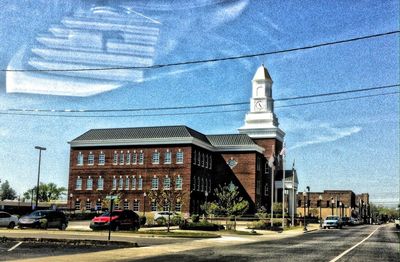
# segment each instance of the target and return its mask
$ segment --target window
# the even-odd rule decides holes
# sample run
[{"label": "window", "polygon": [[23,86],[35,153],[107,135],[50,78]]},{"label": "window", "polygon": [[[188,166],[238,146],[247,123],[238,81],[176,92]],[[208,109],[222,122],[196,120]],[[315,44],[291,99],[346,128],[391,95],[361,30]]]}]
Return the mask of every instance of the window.
[{"label": "window", "polygon": [[169,190],[171,186],[171,179],[169,177],[165,177],[164,180],[164,190]]},{"label": "window", "polygon": [[175,211],[177,212],[181,212],[181,206],[182,206],[179,200],[178,199],[175,205]]},{"label": "window", "polygon": [[87,199],[85,207],[86,210],[91,210],[91,204],[90,199]]},{"label": "window", "polygon": [[143,180],[141,176],[139,176],[138,181],[138,190],[142,190],[143,184]]},{"label": "window", "polygon": [[94,165],[94,155],[91,151],[88,156],[88,165]]},{"label": "window", "polygon": [[157,205],[155,201],[152,201],[151,204],[151,211],[157,211]]},{"label": "window", "polygon": [[209,156],[210,155],[206,154],[205,159],[205,168],[208,168],[208,162]]},{"label": "window", "polygon": [[131,154],[129,150],[126,155],[126,164],[129,165],[130,165],[131,161]]},{"label": "window", "polygon": [[99,165],[104,165],[105,163],[105,155],[102,150],[99,155]]},{"label": "window", "polygon": [[124,151],[121,151],[119,160],[119,164],[122,165],[124,164],[125,156],[123,152]]},{"label": "window", "polygon": [[123,178],[124,177],[120,176],[118,185],[118,189],[121,190],[123,189]]},{"label": "window", "polygon": [[134,175],[132,178],[132,189],[131,187],[132,190],[136,190],[136,178]]},{"label": "window", "polygon": [[125,199],[123,204],[123,208],[124,210],[128,210],[129,208],[129,203],[127,199]]},{"label": "window", "polygon": [[159,160],[160,156],[159,152],[157,152],[157,149],[154,153],[153,151],[152,158],[152,164],[159,164]]},{"label": "window", "polygon": [[197,191],[200,191],[201,185],[201,178],[199,177],[197,177]]},{"label": "window", "polygon": [[175,189],[180,190],[182,189],[182,177],[178,176],[176,179],[176,182]]},{"label": "window", "polygon": [[205,161],[205,157],[204,153],[202,153],[201,162],[201,166],[204,167]]},{"label": "window", "polygon": [[81,190],[82,188],[82,178],[79,177],[81,176],[78,176],[76,182],[75,190],[76,189],[77,190]]},{"label": "window", "polygon": [[209,169],[212,169],[212,156],[210,156],[209,163]]},{"label": "window", "polygon": [[268,191],[269,193],[269,189],[268,184],[265,184],[265,186],[264,195],[268,196],[269,195]]},{"label": "window", "polygon": [[127,175],[125,181],[125,190],[129,190],[130,184],[130,179]]},{"label": "window", "polygon": [[117,179],[114,175],[112,183],[112,190],[116,190],[117,186]]},{"label": "window", "polygon": [[170,153],[168,149],[166,153],[165,152],[164,164],[171,164],[172,160],[171,162],[171,151]]},{"label": "window", "polygon": [[270,168],[268,164],[268,162],[266,162],[265,165],[265,174],[268,175],[270,174]]},{"label": "window", "polygon": [[208,192],[208,179],[205,179],[204,183],[205,181],[205,192]]},{"label": "window", "polygon": [[257,194],[261,194],[261,181],[258,179],[257,178],[256,185],[256,192]]},{"label": "window", "polygon": [[139,157],[139,164],[144,164],[144,153],[141,151],[140,150]]},{"label": "window", "polygon": [[202,153],[198,152],[197,159],[197,165],[201,166],[199,165],[201,165],[201,154]]},{"label": "window", "polygon": [[183,153],[180,148],[179,150],[176,154],[176,163],[179,164],[183,164]]},{"label": "window", "polygon": [[132,164],[135,164],[136,166],[137,162],[137,154],[135,150],[134,153],[132,155]]},{"label": "window", "polygon": [[196,190],[197,188],[197,179],[195,175],[193,178],[193,190]]},{"label": "window", "polygon": [[83,157],[84,157],[82,153],[83,152],[79,152],[77,158],[77,164],[78,166],[82,166],[83,164]]},{"label": "window", "polygon": [[98,178],[97,189],[99,190],[103,190],[104,186],[104,180],[101,176]]},{"label": "window", "polygon": [[152,179],[152,190],[157,190],[158,188],[158,179],[159,178],[155,177]]},{"label": "window", "polygon": [[298,207],[302,207],[301,206],[302,201],[300,200],[298,200]]},{"label": "window", "polygon": [[211,179],[208,179],[208,185],[209,191],[208,191],[210,194],[212,189],[211,184]]},{"label": "window", "polygon": [[115,151],[113,155],[113,164],[116,165],[118,164],[118,153]]},{"label": "window", "polygon": [[118,202],[114,202],[114,210],[119,210],[119,203]]},{"label": "window", "polygon": [[169,202],[166,200],[164,200],[163,207],[163,211],[169,211]]},{"label": "window", "polygon": [[140,201],[136,200],[133,202],[133,211],[139,211],[140,207]]},{"label": "window", "polygon": [[86,182],[86,190],[92,190],[93,188],[93,179],[89,176]]},{"label": "window", "polygon": [[75,204],[75,208],[76,210],[80,210],[81,204],[80,200],[78,199],[76,199]]},{"label": "window", "polygon": [[256,170],[259,171],[261,170],[261,161],[259,157],[257,157],[257,158],[256,162],[257,160],[256,165]]},{"label": "window", "polygon": [[204,180],[204,176],[201,180],[201,191],[204,192],[204,187],[205,183]]},{"label": "window", "polygon": [[102,203],[100,199],[98,199],[96,203],[96,210],[99,211],[102,209]]},{"label": "window", "polygon": [[193,155],[193,161],[192,161],[195,166],[196,164],[196,158],[197,160],[196,156],[196,152],[197,154],[196,150],[194,150]]}]

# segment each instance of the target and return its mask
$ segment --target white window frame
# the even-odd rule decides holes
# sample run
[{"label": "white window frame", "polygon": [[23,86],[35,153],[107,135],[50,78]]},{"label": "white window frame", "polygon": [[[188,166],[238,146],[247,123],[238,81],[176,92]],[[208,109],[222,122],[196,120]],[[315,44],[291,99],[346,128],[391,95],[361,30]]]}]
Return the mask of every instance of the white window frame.
[{"label": "white window frame", "polygon": [[93,190],[93,180],[90,176],[87,178],[86,185],[86,190]]},{"label": "white window frame", "polygon": [[163,189],[166,190],[170,190],[171,188],[171,178],[167,176],[164,178],[163,185]]},{"label": "white window frame", "polygon": [[90,212],[91,208],[91,204],[90,199],[88,202],[86,199],[85,206],[85,210],[89,210]]},{"label": "white window frame", "polygon": [[118,163],[118,155],[117,151],[114,151],[113,158],[113,165],[117,165]]},{"label": "white window frame", "polygon": [[154,190],[158,190],[159,184],[159,179],[157,177],[153,177],[151,183],[151,189]]},{"label": "white window frame", "polygon": [[175,189],[178,190],[182,190],[183,182],[183,181],[182,177],[178,176],[176,179],[175,184]]},{"label": "white window frame", "polygon": [[97,182],[97,190],[103,190],[104,188],[104,180],[100,175]]},{"label": "white window frame", "polygon": [[117,188],[117,180],[116,176],[113,176],[112,185],[112,190],[116,190]]},{"label": "white window frame", "polygon": [[125,161],[125,155],[123,151],[120,152],[119,165],[124,165]]},{"label": "white window frame", "polygon": [[75,210],[80,210],[81,204],[81,203],[80,199],[76,199],[75,201],[75,205],[73,206],[75,206]]},{"label": "white window frame", "polygon": [[89,152],[88,157],[88,163],[87,161],[88,165],[92,166],[94,165],[94,161],[95,157],[93,153],[94,152]]},{"label": "white window frame", "polygon": [[137,188],[138,190],[142,190],[143,188],[143,179],[140,175],[138,179],[138,184]]},{"label": "white window frame", "polygon": [[178,200],[175,204],[175,212],[181,212],[182,206],[181,202],[179,201]]},{"label": "white window frame", "polygon": [[144,163],[144,152],[141,150],[139,153],[139,157],[138,161],[139,165],[143,165]]},{"label": "white window frame", "polygon": [[99,155],[98,164],[99,165],[105,165],[105,155],[103,151],[101,151]]},{"label": "white window frame", "polygon": [[75,183],[75,190],[82,190],[82,178],[79,176],[78,176]]},{"label": "white window frame", "polygon": [[136,178],[134,175],[132,178],[132,183],[131,190],[136,190],[136,186],[137,186],[136,182]]},{"label": "white window frame", "polygon": [[155,200],[154,200],[152,201],[151,202],[151,210],[152,212],[157,211],[157,204]]},{"label": "white window frame", "polygon": [[96,210],[99,211],[102,209],[102,202],[100,201],[96,201]]},{"label": "white window frame", "polygon": [[127,151],[126,155],[126,159],[125,163],[126,165],[130,165],[131,163],[131,155],[130,151]]},{"label": "white window frame", "polygon": [[129,202],[126,198],[123,203],[123,210],[129,210]]},{"label": "white window frame", "polygon": [[164,164],[171,164],[172,162],[172,154],[168,149],[165,153],[164,162]]},{"label": "white window frame", "polygon": [[124,178],[121,176],[120,175],[118,182],[118,190],[123,190],[124,188]]},{"label": "white window frame", "polygon": [[81,152],[79,152],[77,156],[77,166],[83,166],[84,158],[84,154]]},{"label": "white window frame", "polygon": [[160,158],[160,154],[156,149],[154,153],[153,151],[152,158],[152,164],[159,164],[160,160],[159,162]]},{"label": "white window frame", "polygon": [[130,188],[129,189],[130,185],[130,180],[129,176],[126,176],[125,179],[125,190],[129,190]]},{"label": "white window frame", "polygon": [[197,153],[195,149],[193,152],[193,164],[196,165],[196,164],[197,156],[196,158],[197,154],[195,153]]},{"label": "white window frame", "polygon": [[176,163],[179,164],[183,164],[184,162],[184,155],[183,150],[182,152],[180,148],[176,154]]},{"label": "white window frame", "polygon": [[140,200],[135,199],[133,202],[133,211],[137,211],[138,212],[140,208]]},{"label": "white window frame", "polygon": [[132,155],[132,164],[136,165],[138,161],[138,155],[136,151],[137,150],[135,150]]}]

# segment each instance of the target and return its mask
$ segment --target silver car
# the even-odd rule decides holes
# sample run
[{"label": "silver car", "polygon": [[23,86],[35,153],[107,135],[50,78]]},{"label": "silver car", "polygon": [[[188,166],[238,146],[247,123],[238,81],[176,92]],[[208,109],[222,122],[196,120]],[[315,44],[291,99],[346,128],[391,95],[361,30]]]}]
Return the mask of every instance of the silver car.
[{"label": "silver car", "polygon": [[12,215],[6,212],[2,211],[0,211],[0,227],[7,227],[11,229],[15,227],[17,225],[18,221],[18,217],[14,215]]},{"label": "silver car", "polygon": [[327,216],[322,225],[324,229],[332,227],[338,228],[342,228],[343,224],[343,223],[340,217],[338,216]]}]

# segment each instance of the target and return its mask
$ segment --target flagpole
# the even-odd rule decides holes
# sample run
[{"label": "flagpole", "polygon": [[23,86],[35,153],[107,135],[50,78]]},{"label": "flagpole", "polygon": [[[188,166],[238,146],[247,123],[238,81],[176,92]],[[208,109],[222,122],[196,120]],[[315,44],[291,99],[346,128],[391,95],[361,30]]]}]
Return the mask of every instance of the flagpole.
[{"label": "flagpole", "polygon": [[285,168],[284,170],[285,157],[283,153],[282,158],[282,170],[283,174],[282,185],[282,228],[284,228],[285,223]]},{"label": "flagpole", "polygon": [[294,179],[295,174],[295,170],[294,168],[295,164],[295,160],[293,161],[292,172],[292,215],[291,224],[293,228],[294,224],[294,220],[295,206],[295,188],[294,190],[295,182],[295,177]]}]

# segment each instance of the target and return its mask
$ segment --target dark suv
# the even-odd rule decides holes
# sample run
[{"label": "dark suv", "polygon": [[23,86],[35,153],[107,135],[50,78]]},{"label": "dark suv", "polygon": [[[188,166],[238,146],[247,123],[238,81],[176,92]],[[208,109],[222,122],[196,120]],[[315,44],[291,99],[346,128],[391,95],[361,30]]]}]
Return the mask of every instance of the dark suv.
[{"label": "dark suv", "polygon": [[41,228],[45,229],[50,228],[57,228],[61,230],[65,230],[67,228],[68,224],[67,218],[63,212],[54,210],[37,210],[26,216],[24,216],[19,219],[18,226],[20,228],[24,228],[28,227],[33,228]]},{"label": "dark suv", "polygon": [[121,229],[132,230],[138,230],[140,226],[140,221],[139,217],[136,213],[131,210],[114,210],[111,214],[111,223],[110,220],[110,212],[105,212],[100,216],[93,218],[90,224],[90,228],[94,230],[98,230],[107,229],[111,226],[111,230],[117,231]]}]

